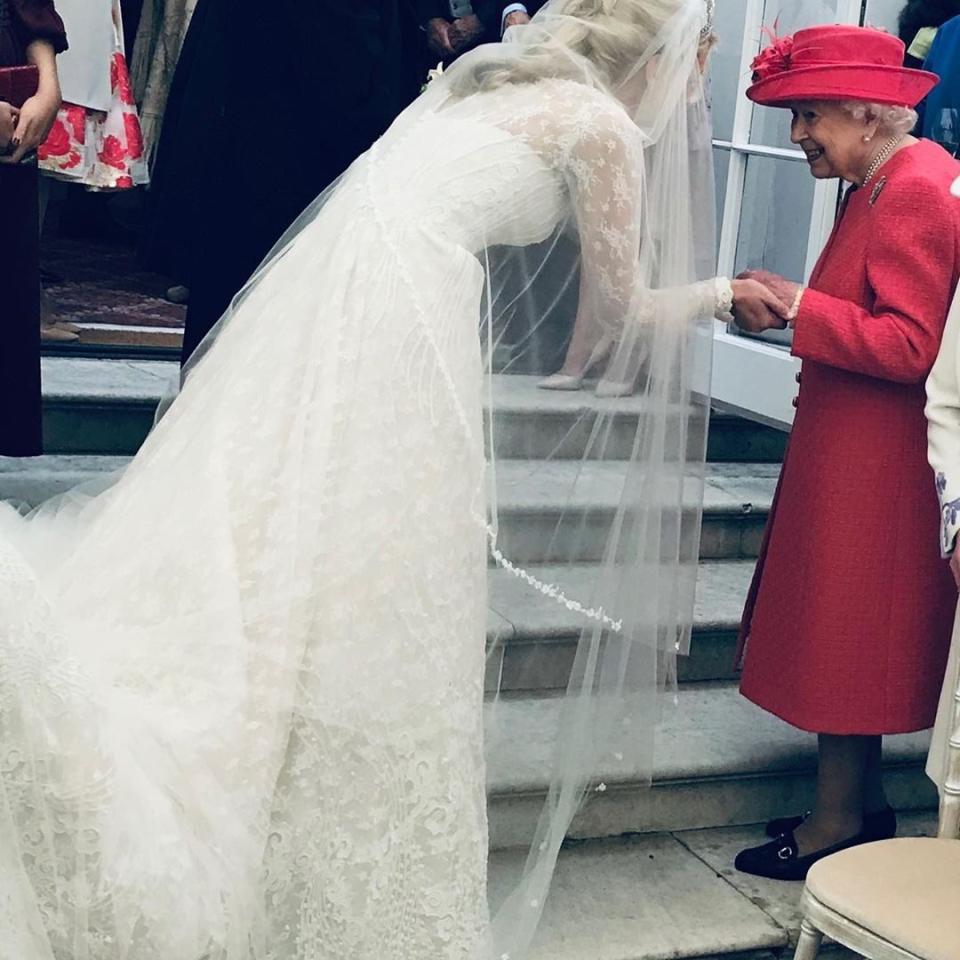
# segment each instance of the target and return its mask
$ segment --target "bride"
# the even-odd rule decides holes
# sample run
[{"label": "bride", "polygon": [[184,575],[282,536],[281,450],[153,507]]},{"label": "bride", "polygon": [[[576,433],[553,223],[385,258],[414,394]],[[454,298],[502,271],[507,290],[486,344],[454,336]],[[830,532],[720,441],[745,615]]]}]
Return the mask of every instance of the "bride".
[{"label": "bride", "polygon": [[[137,457],[102,490],[76,490],[27,516],[0,504],[0,957],[21,960],[309,960],[518,958],[532,935],[562,838],[592,778],[648,756],[650,693],[689,634],[703,465],[711,316],[730,305],[730,284],[694,276],[701,226],[690,157],[706,145],[697,51],[711,35],[703,0],[554,0],[508,44],[478,49],[432,85],[383,138],[300,218],[219,323]],[[487,833],[483,723],[488,554],[530,597],[563,607],[582,627],[556,743],[555,770],[525,871],[491,920],[486,895]],[[634,397],[580,402],[578,452],[556,439],[553,464],[523,459],[526,442],[489,394],[554,361],[560,322],[574,312],[581,339],[612,344],[606,375],[637,386]],[[496,491],[529,489],[553,466],[568,479],[563,501],[573,509],[600,467],[616,470],[615,502],[600,543],[589,510],[561,517],[535,557],[519,555],[499,535]]]}]

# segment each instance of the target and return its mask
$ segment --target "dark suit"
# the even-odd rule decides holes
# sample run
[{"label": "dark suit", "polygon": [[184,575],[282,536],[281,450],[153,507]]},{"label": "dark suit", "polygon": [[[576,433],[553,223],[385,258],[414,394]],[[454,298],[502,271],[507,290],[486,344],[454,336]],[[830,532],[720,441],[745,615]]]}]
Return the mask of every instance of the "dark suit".
[{"label": "dark suit", "polygon": [[[471,0],[471,6],[484,27],[484,34],[477,43],[494,42],[500,40],[503,11],[516,0]],[[423,27],[431,19],[439,18],[451,21],[451,10],[449,0],[415,0],[417,22]],[[543,5],[546,0],[521,0],[529,15],[533,16]]]},{"label": "dark suit", "polygon": [[152,195],[153,214],[144,239],[145,261],[191,288],[183,357],[189,356],[269,250],[300,212],[382,133],[419,90],[413,52],[417,32],[412,11],[403,0],[374,0],[360,5],[330,0],[276,0],[268,6],[256,0],[199,0],[175,76],[159,148]]},{"label": "dark suit", "polygon": [[[15,166],[0,165],[0,340],[0,456],[32,456],[42,453],[40,342],[39,218],[37,169],[35,161]],[[26,49],[34,40],[47,40],[58,53],[66,48],[64,28],[51,0],[0,0],[0,67],[23,65],[26,61]]]}]

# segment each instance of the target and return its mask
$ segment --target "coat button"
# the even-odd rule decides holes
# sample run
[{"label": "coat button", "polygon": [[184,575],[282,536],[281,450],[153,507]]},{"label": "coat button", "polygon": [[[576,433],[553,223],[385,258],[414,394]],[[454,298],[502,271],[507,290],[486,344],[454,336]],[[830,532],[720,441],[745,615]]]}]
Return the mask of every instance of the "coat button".
[{"label": "coat button", "polygon": [[797,372],[795,375],[795,379],[797,384],[801,383],[802,376],[801,372]]},{"label": "coat button", "polygon": [[795,409],[798,408],[799,404],[799,398],[795,396],[792,400],[792,405]]}]

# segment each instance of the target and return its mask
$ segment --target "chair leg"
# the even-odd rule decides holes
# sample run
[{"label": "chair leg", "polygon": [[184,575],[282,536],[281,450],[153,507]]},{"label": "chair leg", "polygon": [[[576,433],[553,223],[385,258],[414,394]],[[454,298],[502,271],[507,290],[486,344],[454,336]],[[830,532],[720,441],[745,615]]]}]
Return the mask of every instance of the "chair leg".
[{"label": "chair leg", "polygon": [[946,787],[941,801],[939,823],[939,837],[945,839],[960,839],[960,792],[955,788]]},{"label": "chair leg", "polygon": [[823,938],[823,933],[813,926],[805,917],[801,924],[800,933],[795,954],[793,960],[816,960]]}]

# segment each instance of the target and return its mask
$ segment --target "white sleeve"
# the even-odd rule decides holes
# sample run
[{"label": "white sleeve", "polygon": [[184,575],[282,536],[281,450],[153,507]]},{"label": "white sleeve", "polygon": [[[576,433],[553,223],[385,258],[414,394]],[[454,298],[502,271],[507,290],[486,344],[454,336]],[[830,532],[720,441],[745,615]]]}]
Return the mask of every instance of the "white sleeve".
[{"label": "white sleeve", "polygon": [[960,385],[958,381],[958,350],[960,346],[960,291],[957,292],[948,316],[938,357],[927,382],[928,456],[935,475],[941,510],[941,553],[946,558],[954,553],[960,528]]},{"label": "white sleeve", "polygon": [[509,15],[518,12],[526,14],[528,12],[526,6],[520,2],[514,2],[508,4],[503,11],[501,19],[501,35],[502,37],[506,29],[506,20]]},{"label": "white sleeve", "polygon": [[684,321],[705,315],[725,320],[732,319],[732,289],[729,280],[721,277],[679,287],[650,289],[639,283],[638,255],[642,241],[642,216],[641,201],[632,188],[643,181],[643,156],[636,137],[621,136],[616,122],[607,124],[600,120],[581,135],[570,154],[568,179],[580,237],[582,261],[579,314],[592,317],[613,333],[631,321],[643,323],[658,316],[671,316]]}]

